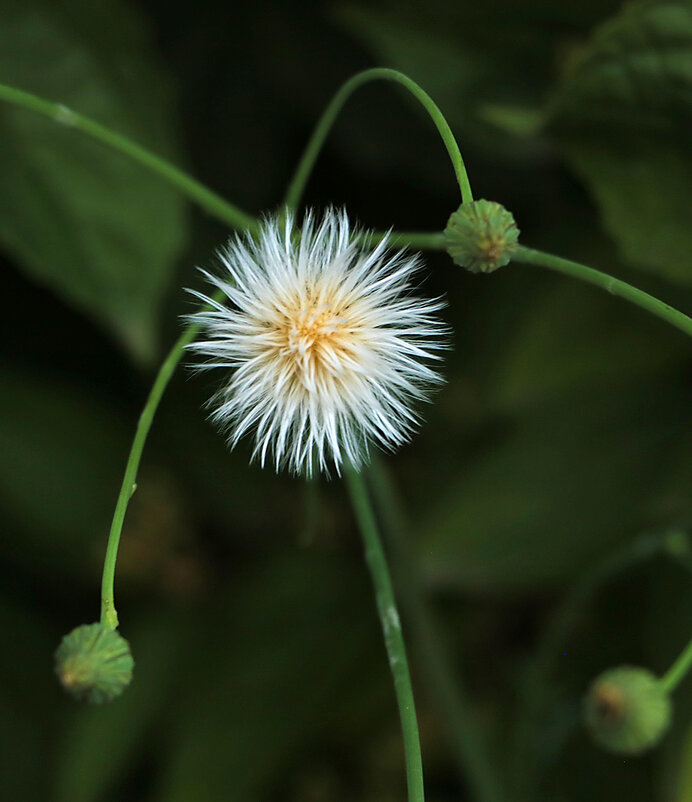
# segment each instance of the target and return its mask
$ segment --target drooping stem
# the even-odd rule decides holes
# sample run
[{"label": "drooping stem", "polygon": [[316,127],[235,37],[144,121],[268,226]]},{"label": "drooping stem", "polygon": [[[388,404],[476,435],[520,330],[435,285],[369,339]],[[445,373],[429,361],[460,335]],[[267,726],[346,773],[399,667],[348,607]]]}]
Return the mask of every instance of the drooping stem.
[{"label": "drooping stem", "polygon": [[[244,212],[175,166],[124,136],[64,106],[12,87],[0,84],[0,100],[40,114],[100,142],[104,145],[139,163],[176,187],[186,196],[210,214],[233,228],[258,232],[258,220]],[[173,347],[159,370],[139,420],[129,455],[110,530],[102,578],[101,620],[113,628],[117,628],[118,620],[114,600],[114,576],[120,537],[128,504],[135,488],[135,482],[145,442],[157,408],[164,391],[183,354],[185,346],[193,340],[198,330],[193,324],[185,330]],[[420,248],[439,248],[436,234],[401,234],[392,234],[392,243]],[[382,238],[383,233],[375,233],[370,236],[374,240]]]},{"label": "drooping stem", "polygon": [[425,594],[406,535],[409,528],[402,510],[402,504],[391,477],[382,460],[374,458],[365,476],[372,491],[376,509],[381,517],[387,546],[390,550],[392,569],[397,586],[400,590],[401,605],[411,629],[411,641],[422,671],[427,675],[426,689],[435,704],[448,731],[452,747],[463,781],[469,785],[473,799],[479,802],[498,802],[505,799],[499,768],[492,759],[485,736],[479,727],[458,670],[452,667],[451,658]]},{"label": "drooping stem", "polygon": [[109,626],[114,629],[119,625],[114,599],[114,574],[120,537],[128,504],[135,490],[135,482],[144,446],[159,402],[187,344],[193,340],[199,328],[194,324],[186,329],[172,348],[162,365],[158,373],[138,422],[134,438],[128,458],[110,529],[102,576],[101,599],[101,623]]},{"label": "drooping stem", "polygon": [[[145,443],[161,398],[184,352],[186,346],[193,341],[200,328],[199,324],[191,324],[185,329],[172,348],[160,368],[138,421],[135,435],[128,458],[110,529],[102,575],[101,598],[101,622],[115,629],[119,625],[114,599],[114,576],[119,543],[128,504],[135,490],[137,473]],[[224,293],[219,292],[213,296],[213,300],[220,300]]]},{"label": "drooping stem", "polygon": [[51,119],[55,122],[78,131],[139,163],[173,185],[192,201],[234,229],[256,230],[258,225],[257,220],[229,202],[175,166],[124,136],[63,105],[54,103],[30,93],[8,86],[0,84],[0,100],[38,113]]},{"label": "drooping stem", "polygon": [[435,102],[417,83],[399,71],[387,68],[372,68],[356,74],[342,85],[325,109],[312,134],[293,176],[285,197],[285,205],[292,209],[297,208],[316,160],[327,136],[344,104],[358,87],[375,80],[385,80],[397,83],[404,87],[422,104],[436,126],[450,157],[460,190],[463,202],[470,202],[473,198],[464,163],[454,135],[444,116]]},{"label": "drooping stem", "polygon": [[661,683],[668,693],[672,692],[679,684],[686,675],[692,666],[692,639],[690,641],[661,680]]},{"label": "drooping stem", "polygon": [[686,315],[651,295],[607,274],[573,261],[519,245],[512,257],[513,261],[531,264],[542,267],[567,275],[597,286],[646,310],[692,337],[692,319]]},{"label": "drooping stem", "polygon": [[424,802],[424,788],[422,762],[418,726],[407,656],[397,607],[387,562],[365,483],[361,474],[350,468],[344,472],[354,509],[365,546],[365,556],[375,590],[377,607],[382,627],[400,715],[404,744],[408,793],[408,802]]}]

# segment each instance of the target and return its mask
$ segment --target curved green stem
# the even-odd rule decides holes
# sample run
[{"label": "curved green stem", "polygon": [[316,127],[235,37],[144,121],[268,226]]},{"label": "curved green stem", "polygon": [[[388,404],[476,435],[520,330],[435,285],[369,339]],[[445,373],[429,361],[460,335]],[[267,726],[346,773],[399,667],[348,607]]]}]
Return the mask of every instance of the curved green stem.
[{"label": "curved green stem", "polygon": [[390,549],[393,574],[401,593],[401,604],[411,628],[412,641],[421,669],[427,675],[425,687],[437,707],[450,736],[451,743],[463,781],[469,785],[473,799],[479,802],[500,802],[505,799],[499,768],[491,758],[489,746],[476,718],[459,672],[453,666],[447,646],[426,597],[407,538],[409,528],[402,509],[402,504],[391,477],[382,460],[374,458],[366,476],[374,498],[377,511],[382,519],[387,545]]},{"label": "curved green stem", "polygon": [[377,607],[382,627],[399,710],[404,742],[408,795],[409,802],[424,802],[423,773],[418,726],[407,656],[392,584],[385,554],[363,476],[351,468],[347,468],[345,475],[354,509],[365,545],[365,555],[375,590]]},{"label": "curved green stem", "polygon": [[511,260],[547,268],[597,286],[646,310],[692,337],[692,319],[671,306],[644,292],[624,282],[606,274],[573,261],[522,246],[518,246]]},{"label": "curved green stem", "polygon": [[344,104],[357,88],[373,80],[388,80],[399,84],[409,91],[425,108],[437,128],[449,154],[459,186],[463,203],[474,200],[463,160],[453,133],[440,109],[428,94],[415,82],[399,71],[387,68],[372,68],[359,73],[347,80],[336,93],[324,111],[313,132],[291,181],[285,199],[285,206],[294,209],[298,206],[313,167],[326,138]]},{"label": "curved green stem", "polygon": [[[114,601],[114,576],[120,537],[128,504],[136,488],[135,482],[144,446],[156,411],[162,396],[184,352],[185,347],[194,339],[200,328],[199,324],[191,324],[185,329],[172,348],[160,368],[138,421],[135,435],[128,458],[110,529],[102,576],[101,601],[101,622],[115,629],[118,625],[118,619]],[[220,300],[224,293],[220,291],[213,296],[213,300]]]},{"label": "curved green stem", "polygon": [[692,639],[690,641],[671,667],[661,679],[661,683],[668,693],[672,692],[679,684],[692,666]]},{"label": "curved green stem", "polygon": [[61,104],[56,104],[32,94],[15,88],[0,84],[0,100],[38,113],[51,119],[55,122],[75,129],[138,162],[176,187],[185,195],[211,214],[235,229],[247,229],[255,231],[258,225],[257,220],[230,203],[173,165],[127,138]]},{"label": "curved green stem", "polygon": [[[208,212],[233,228],[257,231],[259,222],[173,165],[127,138],[68,108],[15,88],[0,84],[0,101],[33,111],[82,133],[141,164],[178,188],[181,192]],[[198,326],[189,326],[180,337],[171,350],[160,369],[140,417],[128,459],[110,530],[102,578],[101,620],[113,628],[117,627],[118,619],[114,601],[114,575],[120,537],[128,504],[135,489],[135,481],[145,442],[161,397],[183,353],[185,346],[193,340],[198,330]],[[393,244],[435,248],[441,247],[436,234],[394,234],[389,235]],[[369,235],[372,240],[381,239],[384,233]]]}]

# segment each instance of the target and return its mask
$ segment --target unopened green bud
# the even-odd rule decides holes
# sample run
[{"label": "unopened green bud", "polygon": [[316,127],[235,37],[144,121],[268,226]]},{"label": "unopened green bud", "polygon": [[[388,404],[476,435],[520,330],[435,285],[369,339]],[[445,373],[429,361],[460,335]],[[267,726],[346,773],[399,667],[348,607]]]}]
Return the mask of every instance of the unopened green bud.
[{"label": "unopened green bud", "polygon": [[519,230],[511,213],[498,203],[484,200],[463,203],[450,217],[444,232],[447,251],[456,264],[473,272],[489,273],[509,262],[518,243]]},{"label": "unopened green bud", "polygon": [[672,713],[670,697],[659,679],[649,671],[639,667],[623,666],[606,671],[597,677],[588,690],[585,702],[585,720],[593,739],[601,746],[611,752],[626,754],[639,754],[655,746],[666,732],[670,724]]},{"label": "unopened green bud", "polygon": [[61,683],[66,690],[77,699],[98,703],[109,701],[119,696],[131,681],[134,663],[128,643],[117,631],[98,623],[78,627],[64,637],[55,654],[56,672]]}]

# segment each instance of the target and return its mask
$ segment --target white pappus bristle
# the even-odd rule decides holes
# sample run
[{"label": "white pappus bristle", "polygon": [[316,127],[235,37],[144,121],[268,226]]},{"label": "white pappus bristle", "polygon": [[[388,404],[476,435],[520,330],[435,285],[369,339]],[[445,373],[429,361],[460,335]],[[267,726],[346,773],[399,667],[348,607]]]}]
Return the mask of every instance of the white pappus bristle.
[{"label": "white pappus bristle", "polygon": [[254,458],[310,476],[316,467],[326,472],[347,462],[358,468],[367,457],[369,441],[391,450],[409,439],[419,419],[413,408],[441,378],[432,366],[445,342],[445,327],[435,315],[445,305],[439,299],[426,300],[411,296],[411,278],[421,265],[416,255],[388,250],[386,238],[372,249],[361,244],[344,211],[328,210],[319,225],[310,213],[299,230],[291,217],[265,219],[258,237],[236,236],[221,253],[223,275],[204,274],[226,297],[225,303],[215,302],[201,293],[193,293],[208,307],[188,317],[202,326],[203,338],[188,347],[204,360],[199,367],[227,369],[223,386],[211,401],[212,417],[227,433],[232,447],[246,434],[254,435]]}]

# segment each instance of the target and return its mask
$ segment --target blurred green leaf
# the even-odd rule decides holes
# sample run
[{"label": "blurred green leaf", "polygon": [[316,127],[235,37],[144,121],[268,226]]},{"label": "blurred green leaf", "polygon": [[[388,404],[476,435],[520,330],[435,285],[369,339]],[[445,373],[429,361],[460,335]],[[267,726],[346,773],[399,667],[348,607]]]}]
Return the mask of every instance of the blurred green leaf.
[{"label": "blurred green leaf", "polygon": [[[0,240],[29,274],[106,326],[140,359],[150,358],[155,350],[159,306],[170,281],[175,260],[185,240],[184,203],[177,193],[144,169],[74,131],[32,113],[4,106],[0,110]],[[83,0],[5,0],[0,29],[0,81],[37,94],[85,114],[165,156],[175,157],[170,89],[135,10],[117,0],[109,0],[96,4]]]},{"label": "blurred green leaf", "polygon": [[57,384],[9,370],[3,366],[0,388],[0,418],[5,424],[0,429],[0,506],[6,521],[16,523],[24,535],[20,540],[6,539],[2,549],[19,550],[44,564],[51,564],[58,558],[70,565],[76,558],[81,566],[85,557],[84,546],[101,534],[105,536],[117,491],[129,437],[125,428],[114,421],[112,412],[99,406],[83,394]]},{"label": "blurred green leaf", "polygon": [[692,283],[692,232],[689,188],[692,183],[692,150],[689,145],[692,122],[692,4],[687,0],[646,0],[625,5],[619,15],[599,28],[581,52],[560,85],[552,107],[552,125],[570,163],[588,184],[601,210],[605,225],[626,257],[632,264],[675,280]]},{"label": "blurred green leaf", "polygon": [[478,107],[479,118],[517,137],[531,137],[541,130],[545,121],[545,114],[543,110],[538,108],[508,104],[501,104],[489,103]]},{"label": "blurred green leaf", "polygon": [[342,563],[304,552],[294,557],[278,558],[250,577],[226,600],[214,605],[215,615],[201,630],[197,647],[191,651],[192,683],[186,698],[179,699],[173,743],[156,798],[170,802],[215,802],[220,799],[232,802],[263,798],[296,754],[309,747],[339,715],[351,716],[360,699],[372,708],[372,697],[363,687],[376,676],[370,658],[381,659],[382,672],[386,672],[386,657],[378,632],[371,592],[363,574]]},{"label": "blurred green leaf", "polygon": [[428,570],[440,579],[486,589],[517,590],[540,587],[566,579],[646,520],[647,504],[666,478],[680,433],[689,423],[685,388],[670,388],[670,377],[657,376],[657,380],[608,391],[578,393],[536,405],[525,416],[511,425],[507,433],[450,481],[440,503],[431,502],[419,525],[421,552]]}]

